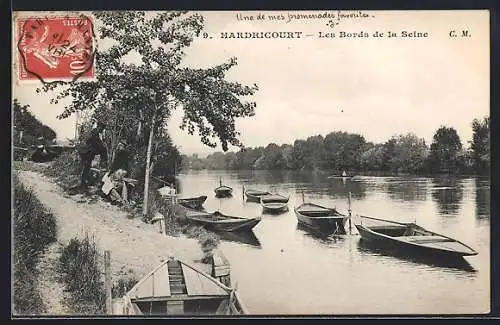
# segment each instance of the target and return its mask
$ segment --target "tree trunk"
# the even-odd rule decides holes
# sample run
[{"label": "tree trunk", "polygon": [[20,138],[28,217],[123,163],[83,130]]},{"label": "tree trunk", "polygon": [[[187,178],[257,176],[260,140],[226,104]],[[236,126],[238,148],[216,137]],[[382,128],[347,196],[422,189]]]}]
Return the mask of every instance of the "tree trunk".
[{"label": "tree trunk", "polygon": [[143,205],[143,210],[142,212],[143,218],[146,218],[148,210],[149,189],[150,175],[150,165],[152,150],[152,146],[154,134],[154,125],[156,117],[156,109],[152,119],[150,128],[150,132],[148,142],[145,173],[144,194]]}]

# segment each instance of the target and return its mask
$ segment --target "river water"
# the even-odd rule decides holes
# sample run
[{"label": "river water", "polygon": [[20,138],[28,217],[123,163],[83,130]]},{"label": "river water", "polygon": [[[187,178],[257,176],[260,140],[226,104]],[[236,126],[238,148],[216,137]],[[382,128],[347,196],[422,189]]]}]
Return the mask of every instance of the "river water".
[{"label": "river water", "polygon": [[[241,171],[234,172],[215,171],[190,171],[179,175],[181,196],[207,195],[206,210],[247,217],[262,216],[262,221],[253,229],[253,235],[224,237],[220,246],[231,264],[231,278],[251,314],[314,314],[337,315],[368,314],[458,314],[487,313],[490,309],[490,182],[488,178],[418,177],[382,177],[360,176],[352,180],[330,179],[323,173],[301,172]],[[456,238],[478,251],[478,255],[464,258],[465,262],[454,265],[388,254],[360,242],[360,237],[353,225],[351,234],[324,238],[299,227],[292,208],[301,204],[303,196],[308,201],[336,208],[347,215],[349,191],[352,197],[351,206],[354,224],[357,220],[356,215],[365,215],[404,222],[414,222],[430,230]],[[262,214],[260,205],[243,200],[243,187],[274,191],[290,196],[289,211],[279,215]],[[215,199],[214,190],[222,179],[223,184],[234,188],[233,198]]]}]

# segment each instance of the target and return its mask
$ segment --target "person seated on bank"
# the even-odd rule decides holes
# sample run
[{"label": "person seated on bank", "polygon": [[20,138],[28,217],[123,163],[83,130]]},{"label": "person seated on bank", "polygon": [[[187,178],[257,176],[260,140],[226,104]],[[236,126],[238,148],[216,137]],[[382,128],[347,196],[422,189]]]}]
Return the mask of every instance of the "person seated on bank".
[{"label": "person seated on bank", "polygon": [[106,173],[102,179],[103,183],[101,190],[108,199],[114,204],[123,205],[127,205],[129,204],[127,183],[126,185],[125,177],[127,173],[124,169],[119,169],[111,173]]},{"label": "person seated on bank", "polygon": [[110,168],[110,172],[111,174],[115,172],[116,170],[120,169],[124,170],[128,173],[130,172],[129,168],[130,158],[130,154],[127,150],[127,143],[125,139],[122,139],[118,144],[116,150],[113,161]]}]

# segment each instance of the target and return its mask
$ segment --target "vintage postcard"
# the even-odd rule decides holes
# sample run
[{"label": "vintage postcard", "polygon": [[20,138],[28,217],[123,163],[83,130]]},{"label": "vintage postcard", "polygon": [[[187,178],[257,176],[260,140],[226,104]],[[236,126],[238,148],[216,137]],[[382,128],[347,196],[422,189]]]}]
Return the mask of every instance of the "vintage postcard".
[{"label": "vintage postcard", "polygon": [[13,210],[12,219],[12,315],[17,316],[120,316],[319,315],[427,315],[486,314],[490,312],[490,126],[489,11],[483,10],[401,11],[325,10],[317,11],[166,11],[12,12],[12,86]]}]

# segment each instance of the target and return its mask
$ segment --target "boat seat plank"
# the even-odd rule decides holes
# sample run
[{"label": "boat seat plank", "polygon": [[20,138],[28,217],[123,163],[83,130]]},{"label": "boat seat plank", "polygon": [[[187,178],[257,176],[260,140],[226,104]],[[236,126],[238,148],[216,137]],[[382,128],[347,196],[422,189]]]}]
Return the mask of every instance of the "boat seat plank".
[{"label": "boat seat plank", "polygon": [[453,242],[453,240],[451,239],[440,236],[406,236],[401,238],[401,239],[405,239],[407,241],[415,243],[426,243],[445,242]]},{"label": "boat seat plank", "polygon": [[321,213],[330,212],[331,210],[327,208],[323,208],[311,206],[309,207],[302,207],[298,209],[299,212],[312,213]]},{"label": "boat seat plank", "polygon": [[181,263],[185,279],[185,282],[187,290],[187,294],[190,296],[215,296],[219,295],[222,296],[227,296],[227,292],[213,281],[198,272],[187,266]]},{"label": "boat seat plank", "polygon": [[[386,230],[384,229],[391,230],[404,229],[408,227],[404,225],[383,225],[381,226],[369,226],[370,229],[375,231],[380,230]],[[365,224],[365,222],[362,223]]]},{"label": "boat seat plank", "polygon": [[444,249],[452,251],[460,251],[469,252],[470,250],[462,244],[458,242],[449,240],[451,241],[447,241],[427,242],[421,243],[422,246],[433,247],[433,248]]}]

